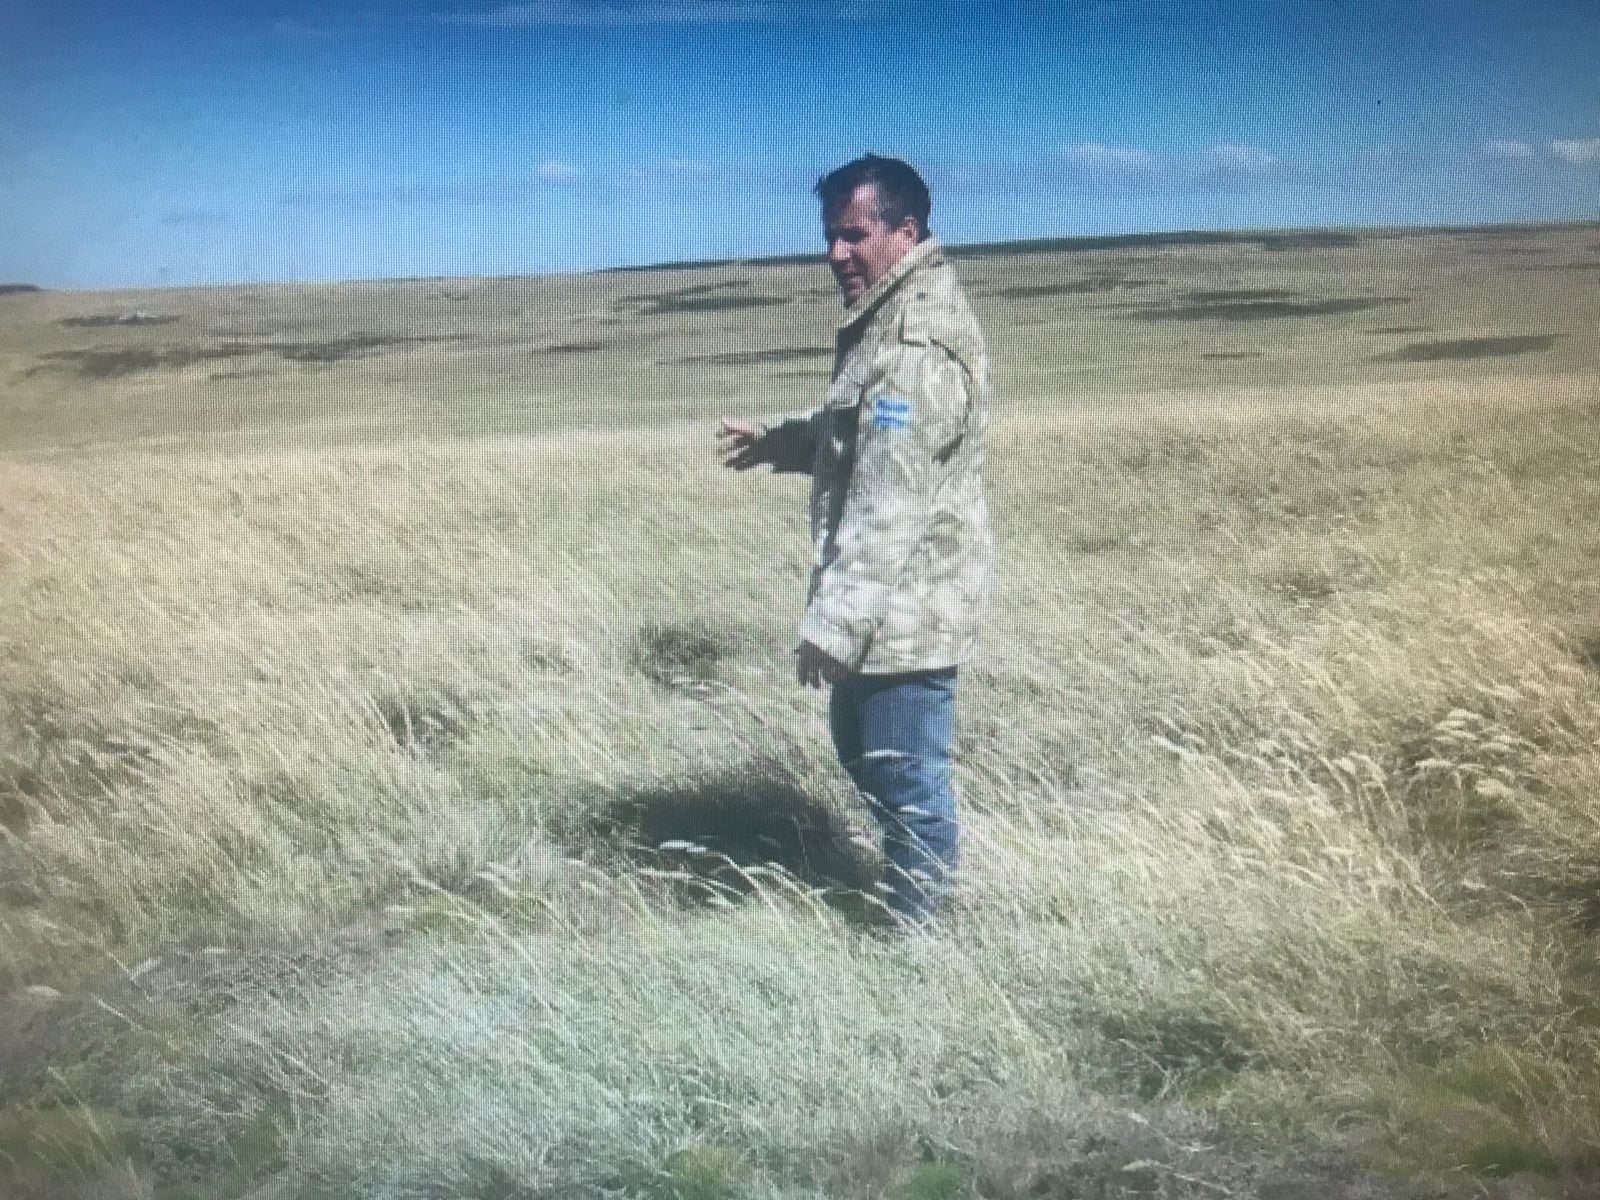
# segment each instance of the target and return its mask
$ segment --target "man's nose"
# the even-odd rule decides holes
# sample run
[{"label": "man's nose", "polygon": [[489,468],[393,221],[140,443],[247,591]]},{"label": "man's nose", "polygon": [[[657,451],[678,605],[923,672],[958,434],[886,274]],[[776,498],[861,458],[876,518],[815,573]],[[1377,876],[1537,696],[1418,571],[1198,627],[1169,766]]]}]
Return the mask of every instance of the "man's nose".
[{"label": "man's nose", "polygon": [[841,263],[845,261],[848,256],[848,245],[843,238],[837,238],[829,243],[827,257],[830,262]]}]

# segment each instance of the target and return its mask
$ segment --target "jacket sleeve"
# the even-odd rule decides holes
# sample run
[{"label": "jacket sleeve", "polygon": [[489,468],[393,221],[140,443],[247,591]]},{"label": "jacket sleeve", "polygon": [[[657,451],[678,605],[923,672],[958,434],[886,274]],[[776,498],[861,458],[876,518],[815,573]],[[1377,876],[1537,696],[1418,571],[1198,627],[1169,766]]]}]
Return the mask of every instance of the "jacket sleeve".
[{"label": "jacket sleeve", "polygon": [[822,410],[811,411],[792,415],[766,427],[762,436],[763,449],[772,465],[774,473],[812,473],[817,439],[817,427]]},{"label": "jacket sleeve", "polygon": [[968,375],[958,359],[937,342],[899,343],[884,356],[863,391],[857,426],[856,455],[835,540],[835,555],[824,565],[798,633],[852,670],[859,669],[886,614],[889,598],[925,540],[932,520],[934,502],[950,460],[965,433],[970,400]]}]

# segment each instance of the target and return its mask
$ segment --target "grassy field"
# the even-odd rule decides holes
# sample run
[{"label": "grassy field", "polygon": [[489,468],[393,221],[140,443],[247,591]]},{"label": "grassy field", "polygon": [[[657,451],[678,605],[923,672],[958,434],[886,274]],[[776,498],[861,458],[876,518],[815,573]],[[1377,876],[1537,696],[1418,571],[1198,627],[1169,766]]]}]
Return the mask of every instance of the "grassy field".
[{"label": "grassy field", "polygon": [[1017,1200],[1131,1196],[1577,1200],[1600,1185],[1600,226],[1208,236],[968,249],[957,262],[992,339],[999,399],[990,470],[1004,577],[982,658],[964,674],[958,768],[967,837],[957,911],[937,938],[882,939],[873,928],[873,831],[828,749],[821,702],[789,676],[806,559],[802,480],[723,472],[711,452],[715,417],[803,408],[818,397],[839,306],[820,265],[729,263],[583,276],[80,294],[0,290],[0,1196],[134,1200],[296,1197]]}]

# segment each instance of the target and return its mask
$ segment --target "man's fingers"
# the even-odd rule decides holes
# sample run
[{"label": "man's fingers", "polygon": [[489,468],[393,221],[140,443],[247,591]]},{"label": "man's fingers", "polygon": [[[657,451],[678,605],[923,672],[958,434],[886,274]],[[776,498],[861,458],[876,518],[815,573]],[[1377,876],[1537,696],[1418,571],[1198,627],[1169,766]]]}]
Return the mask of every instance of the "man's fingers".
[{"label": "man's fingers", "polygon": [[761,433],[751,423],[723,418],[717,434],[719,454],[724,465],[737,470],[746,470],[766,460],[760,449]]},{"label": "man's fingers", "polygon": [[797,677],[803,686],[814,688],[831,687],[849,673],[843,664],[809,642],[802,642],[797,648]]},{"label": "man's fingers", "polygon": [[813,649],[809,643],[802,642],[796,651],[797,657],[797,678],[801,685],[808,688],[819,686],[817,664],[815,660]]}]

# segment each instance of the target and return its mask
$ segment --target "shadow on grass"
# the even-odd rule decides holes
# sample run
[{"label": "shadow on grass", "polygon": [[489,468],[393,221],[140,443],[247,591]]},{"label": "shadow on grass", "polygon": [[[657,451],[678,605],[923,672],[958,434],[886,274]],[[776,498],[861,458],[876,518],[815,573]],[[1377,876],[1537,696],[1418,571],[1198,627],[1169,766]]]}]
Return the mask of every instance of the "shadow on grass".
[{"label": "shadow on grass", "polygon": [[790,770],[772,759],[757,759],[747,764],[722,768],[699,778],[639,786],[597,809],[585,833],[615,848],[636,866],[671,873],[682,883],[684,898],[711,901],[713,897],[752,896],[762,874],[775,871],[801,886],[819,893],[826,904],[855,923],[874,924],[879,906],[869,899],[879,872],[873,854],[854,839],[843,818],[803,787]]}]

